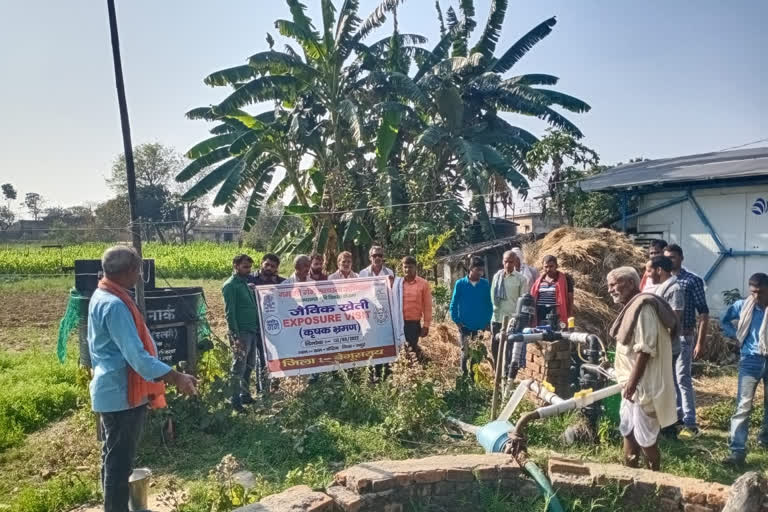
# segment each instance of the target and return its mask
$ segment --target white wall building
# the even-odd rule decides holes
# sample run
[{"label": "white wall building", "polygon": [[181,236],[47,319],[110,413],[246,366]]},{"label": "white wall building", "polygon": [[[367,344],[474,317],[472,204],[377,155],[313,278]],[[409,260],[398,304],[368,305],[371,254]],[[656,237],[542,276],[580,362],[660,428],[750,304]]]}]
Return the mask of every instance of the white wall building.
[{"label": "white wall building", "polygon": [[624,211],[618,226],[640,238],[660,238],[682,246],[685,256],[684,267],[704,278],[707,285],[707,296],[710,309],[717,314],[725,308],[722,291],[738,288],[744,296],[748,291],[747,280],[756,272],[768,272],[768,148],[759,148],[640,162],[621,166],[581,183],[581,188],[586,191],[621,192],[624,206],[632,195],[640,200],[635,212]]}]

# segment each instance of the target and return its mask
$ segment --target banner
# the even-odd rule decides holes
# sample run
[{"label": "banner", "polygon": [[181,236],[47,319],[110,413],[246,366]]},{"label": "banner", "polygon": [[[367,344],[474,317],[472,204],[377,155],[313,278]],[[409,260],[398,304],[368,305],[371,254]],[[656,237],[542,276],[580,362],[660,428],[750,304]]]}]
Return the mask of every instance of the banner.
[{"label": "banner", "polygon": [[260,316],[261,330],[268,370],[271,377],[280,377],[318,373],[366,365],[371,359],[373,365],[395,361],[397,355],[391,310],[391,292],[388,276],[379,277],[260,286],[255,288]]}]

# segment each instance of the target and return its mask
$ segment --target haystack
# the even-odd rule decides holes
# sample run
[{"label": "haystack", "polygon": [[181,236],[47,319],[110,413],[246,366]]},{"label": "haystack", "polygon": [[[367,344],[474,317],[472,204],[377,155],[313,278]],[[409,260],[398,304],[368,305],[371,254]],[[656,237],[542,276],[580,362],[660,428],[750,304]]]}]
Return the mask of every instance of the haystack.
[{"label": "haystack", "polygon": [[529,244],[523,247],[527,263],[539,269],[543,267],[542,260],[545,255],[554,255],[558,260],[560,270],[573,276],[575,286],[574,301],[574,313],[577,328],[600,335],[603,340],[609,341],[607,332],[617,313],[617,309],[608,293],[606,278],[608,271],[620,266],[630,266],[642,271],[645,263],[645,254],[641,249],[633,245],[630,239],[621,233],[608,229],[593,229],[564,227],[555,230],[534,244]]}]

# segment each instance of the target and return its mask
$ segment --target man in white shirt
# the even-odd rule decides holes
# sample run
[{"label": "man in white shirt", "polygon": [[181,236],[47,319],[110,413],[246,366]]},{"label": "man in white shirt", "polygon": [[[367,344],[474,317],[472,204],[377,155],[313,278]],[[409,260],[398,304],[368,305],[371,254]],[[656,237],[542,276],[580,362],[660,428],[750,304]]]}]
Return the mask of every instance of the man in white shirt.
[{"label": "man in white shirt", "polygon": [[394,276],[394,272],[389,268],[384,265],[384,251],[382,247],[374,244],[369,251],[369,258],[372,264],[363,269],[359,273],[359,277],[390,276]]},{"label": "man in white shirt", "polygon": [[330,275],[328,276],[328,280],[337,280],[355,278],[360,277],[352,269],[353,258],[351,253],[347,251],[343,251],[338,255],[337,260],[338,270]]},{"label": "man in white shirt", "polygon": [[294,260],[294,266],[295,272],[288,278],[283,281],[283,284],[287,284],[310,281],[309,276],[311,261],[307,255],[301,255],[297,256]]},{"label": "man in white shirt", "polygon": [[[665,240],[659,239],[653,239],[649,245],[648,251],[649,265],[651,260],[659,256],[664,256],[664,250],[668,244]],[[649,273],[650,271],[647,265],[646,270],[641,279],[640,290],[644,293],[655,293],[655,289],[657,285],[653,281]]]},{"label": "man in white shirt", "polygon": [[538,278],[539,274],[537,269],[526,264],[524,258],[522,249],[515,247],[510,250],[518,257],[518,264],[515,270],[517,270],[524,278],[525,282],[522,294],[529,293],[533,284]]}]

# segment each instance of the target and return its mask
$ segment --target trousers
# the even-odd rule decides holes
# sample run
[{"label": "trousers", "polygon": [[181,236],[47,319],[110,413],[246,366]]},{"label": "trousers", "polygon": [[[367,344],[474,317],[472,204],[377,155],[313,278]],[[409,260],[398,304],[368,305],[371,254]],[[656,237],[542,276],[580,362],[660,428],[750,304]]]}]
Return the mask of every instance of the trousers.
[{"label": "trousers", "polygon": [[129,497],[129,478],[133,469],[138,443],[142,432],[148,406],[144,405],[131,409],[117,412],[101,413],[100,427],[102,432],[102,458],[101,475],[104,498],[104,512],[127,512]]}]

